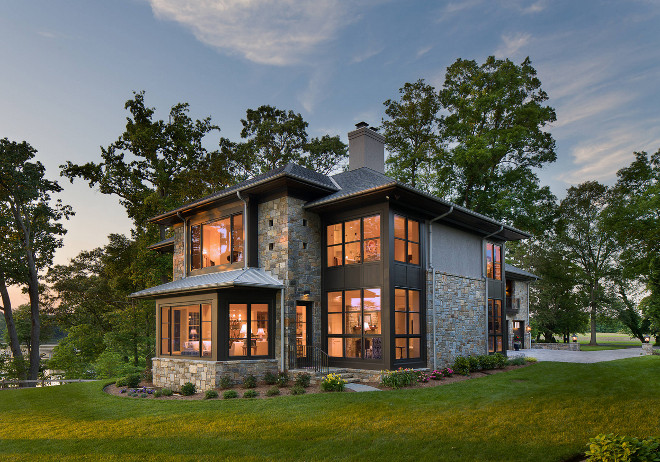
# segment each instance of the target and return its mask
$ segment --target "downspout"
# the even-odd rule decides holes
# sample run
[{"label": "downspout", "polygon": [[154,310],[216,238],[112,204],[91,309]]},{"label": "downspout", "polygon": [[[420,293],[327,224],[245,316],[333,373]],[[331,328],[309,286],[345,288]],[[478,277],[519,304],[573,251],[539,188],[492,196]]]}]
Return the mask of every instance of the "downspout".
[{"label": "downspout", "polygon": [[432,286],[431,293],[433,331],[433,369],[437,370],[437,351],[436,338],[437,332],[436,323],[435,296],[435,272],[432,261],[433,250],[432,243],[432,226],[433,222],[437,221],[452,213],[454,209],[453,204],[447,212],[429,221],[429,232],[428,230],[429,238],[429,269],[432,273]]},{"label": "downspout", "polygon": [[183,230],[184,252],[184,269],[182,278],[185,278],[187,276],[188,262],[188,248],[187,244],[188,240],[187,235],[187,219],[181,216],[180,212],[175,213],[179,219],[183,222]]},{"label": "downspout", "polygon": [[281,301],[280,299],[281,307],[281,365],[280,370],[283,371],[285,370],[285,344],[284,346],[285,338],[285,327],[284,329],[285,311],[284,307],[285,299],[285,291],[284,286],[281,290]]},{"label": "downspout", "polygon": [[247,270],[248,266],[248,243],[249,239],[248,238],[249,234],[248,229],[247,203],[247,202],[241,195],[239,190],[237,194],[238,199],[242,201],[244,205],[243,208],[244,209],[243,214],[244,225],[243,227],[244,235],[243,239],[244,251],[244,270]]},{"label": "downspout", "polygon": [[[488,354],[488,290],[488,282],[486,272],[485,274],[486,264],[485,247],[483,243],[487,243],[486,240],[490,237],[501,232],[503,229],[504,225],[501,225],[499,230],[489,234],[482,238],[482,273],[485,283],[485,313],[486,317],[485,342],[485,354]],[[502,275],[504,272],[502,268]],[[505,307],[502,308],[505,309]]]}]

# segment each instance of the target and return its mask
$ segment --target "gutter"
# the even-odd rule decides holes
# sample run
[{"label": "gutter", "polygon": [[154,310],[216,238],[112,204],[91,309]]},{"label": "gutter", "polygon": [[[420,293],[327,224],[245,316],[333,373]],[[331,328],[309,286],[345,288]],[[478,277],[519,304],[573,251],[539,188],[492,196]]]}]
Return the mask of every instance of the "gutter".
[{"label": "gutter", "polygon": [[437,370],[437,351],[436,336],[437,331],[436,322],[435,295],[435,271],[432,262],[433,249],[432,242],[432,227],[433,223],[445,217],[453,212],[454,206],[452,205],[448,212],[438,216],[429,221],[429,269],[432,273],[432,285],[431,294],[432,296],[431,301],[432,311],[433,333],[433,369]]},{"label": "gutter", "polygon": [[187,274],[188,262],[187,263],[188,257],[188,250],[187,241],[188,243],[187,234],[187,219],[181,216],[180,212],[176,212],[176,216],[183,222],[183,224],[184,258],[184,266],[182,278],[186,278]]},{"label": "gutter", "polygon": [[285,330],[284,326],[285,312],[285,308],[284,304],[285,302],[285,291],[283,287],[281,290],[281,301],[280,299],[281,307],[281,321],[280,319],[281,325],[281,359],[280,370],[285,372]]},{"label": "gutter", "polygon": [[243,227],[244,236],[243,237],[244,253],[243,257],[244,263],[244,270],[247,270],[248,266],[248,241],[247,237],[249,236],[248,227],[247,205],[247,201],[242,197],[238,189],[236,192],[238,199],[242,201],[244,205],[243,208],[243,218],[244,222]]}]

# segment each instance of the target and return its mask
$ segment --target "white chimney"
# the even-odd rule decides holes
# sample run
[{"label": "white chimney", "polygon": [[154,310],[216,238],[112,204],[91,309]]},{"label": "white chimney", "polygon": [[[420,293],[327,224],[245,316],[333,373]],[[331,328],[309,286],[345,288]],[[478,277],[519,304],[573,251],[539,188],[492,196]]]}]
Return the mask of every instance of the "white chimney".
[{"label": "white chimney", "polygon": [[348,133],[349,145],[349,170],[355,170],[363,167],[367,167],[384,174],[384,148],[385,138],[365,122],[361,122],[356,125],[356,130]]}]

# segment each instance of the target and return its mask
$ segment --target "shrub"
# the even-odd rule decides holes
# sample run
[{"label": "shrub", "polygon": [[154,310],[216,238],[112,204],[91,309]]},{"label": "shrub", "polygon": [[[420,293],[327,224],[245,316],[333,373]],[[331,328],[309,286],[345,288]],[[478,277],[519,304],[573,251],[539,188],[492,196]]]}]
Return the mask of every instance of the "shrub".
[{"label": "shrub", "polygon": [[423,372],[419,372],[418,374],[417,381],[421,383],[427,383],[429,380],[430,378],[431,377]]},{"label": "shrub", "polygon": [[243,398],[256,398],[259,394],[259,392],[253,389],[252,389],[245,391],[243,395]]},{"label": "shrub", "polygon": [[525,357],[525,361],[529,363],[536,363],[538,361],[537,358],[533,357]]},{"label": "shrub", "polygon": [[344,391],[346,381],[337,374],[330,373],[326,376],[325,376],[321,382],[321,389],[324,391],[334,392],[335,391],[339,392]]},{"label": "shrub", "polygon": [[162,396],[163,396],[162,390],[156,390],[154,393],[154,397],[157,398],[161,397]]},{"label": "shrub", "polygon": [[469,371],[472,372],[477,372],[481,369],[481,365],[478,357],[474,356],[468,356]]},{"label": "shrub", "polygon": [[233,386],[231,378],[228,376],[223,376],[220,378],[219,385],[221,389],[226,389],[231,388],[232,384]]},{"label": "shrub", "polygon": [[118,379],[117,379],[115,383],[116,386],[119,387],[126,387],[127,385],[127,379],[126,377],[122,377]]},{"label": "shrub", "polygon": [[525,365],[526,364],[526,360],[524,356],[518,356],[516,357],[510,358],[508,361],[508,365],[519,366]]},{"label": "shrub", "polygon": [[130,374],[125,377],[126,382],[126,386],[136,388],[134,387],[138,387],[141,381],[141,377],[140,374]]},{"label": "shrub", "polygon": [[273,373],[269,371],[265,373],[264,378],[265,383],[269,385],[275,385],[277,382],[277,375]]},{"label": "shrub", "polygon": [[280,394],[280,391],[278,387],[276,386],[273,387],[266,391],[266,395],[269,396],[275,396]]},{"label": "shrub", "polygon": [[280,387],[287,387],[290,379],[288,374],[284,371],[280,372],[279,373],[277,379],[277,386]]},{"label": "shrub", "polygon": [[395,371],[383,371],[381,374],[381,383],[385,386],[396,389],[412,385],[418,381],[419,375],[418,373],[411,369],[404,369],[400,368]]},{"label": "shrub", "polygon": [[660,460],[660,439],[650,437],[644,440],[640,440],[632,437],[611,434],[599,434],[594,438],[590,439],[589,448],[586,452],[589,461],[607,462],[611,461],[632,462],[639,462],[656,461]]},{"label": "shrub", "polygon": [[492,355],[481,355],[475,357],[478,363],[479,370],[491,370],[496,368],[496,358]]},{"label": "shrub", "polygon": [[507,357],[500,353],[495,353],[495,354],[491,356],[494,358],[495,366],[495,368],[500,369],[505,367],[507,362]]},{"label": "shrub", "polygon": [[247,389],[255,388],[257,384],[257,380],[256,379],[253,375],[249,374],[244,378],[243,383],[244,388],[249,388]]},{"label": "shrub", "polygon": [[463,375],[469,375],[470,371],[470,364],[469,359],[465,357],[460,356],[455,359],[452,369],[457,373]]},{"label": "shrub", "polygon": [[138,397],[143,398],[147,398],[149,395],[146,393],[142,393],[138,395],[140,396]]},{"label": "shrub", "polygon": [[214,399],[219,397],[217,396],[219,396],[217,391],[213,389],[209,390],[208,389],[205,393],[204,399]]},{"label": "shrub", "polygon": [[181,388],[181,394],[185,396],[190,396],[195,394],[196,392],[196,387],[193,383],[189,382],[186,382]]},{"label": "shrub", "polygon": [[442,380],[443,378],[443,374],[441,371],[437,370],[433,370],[428,376],[430,379],[435,380]]},{"label": "shrub", "polygon": [[310,374],[305,372],[305,373],[298,374],[295,380],[295,385],[298,386],[305,388],[309,387],[311,383],[311,376]]},{"label": "shrub", "polygon": [[298,395],[305,394],[306,392],[305,388],[301,385],[297,384],[292,387],[291,392],[292,395]]},{"label": "shrub", "polygon": [[443,377],[452,377],[454,373],[453,369],[445,367],[441,371]]},{"label": "shrub", "polygon": [[160,391],[163,396],[171,396],[173,395],[173,391],[169,388],[162,388]]},{"label": "shrub", "polygon": [[238,394],[237,391],[233,390],[226,390],[223,394],[223,399],[231,399],[238,398]]}]

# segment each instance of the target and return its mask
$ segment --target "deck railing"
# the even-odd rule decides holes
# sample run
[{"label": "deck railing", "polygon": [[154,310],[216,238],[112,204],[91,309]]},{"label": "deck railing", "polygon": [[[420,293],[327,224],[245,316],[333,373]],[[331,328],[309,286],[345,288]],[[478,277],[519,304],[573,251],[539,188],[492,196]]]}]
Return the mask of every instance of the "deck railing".
[{"label": "deck railing", "polygon": [[311,345],[289,345],[288,354],[288,363],[289,369],[307,369],[324,375],[329,372],[328,355],[320,347]]}]

